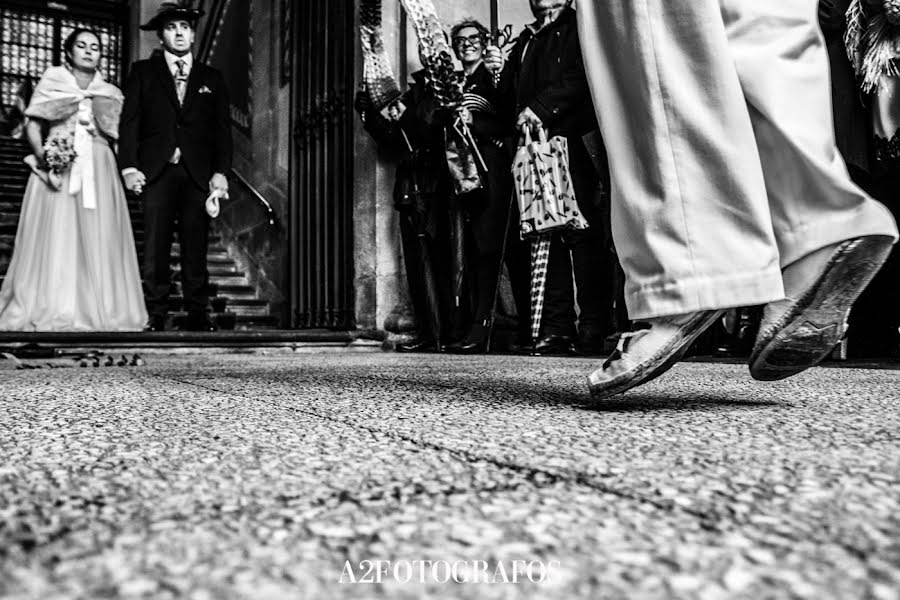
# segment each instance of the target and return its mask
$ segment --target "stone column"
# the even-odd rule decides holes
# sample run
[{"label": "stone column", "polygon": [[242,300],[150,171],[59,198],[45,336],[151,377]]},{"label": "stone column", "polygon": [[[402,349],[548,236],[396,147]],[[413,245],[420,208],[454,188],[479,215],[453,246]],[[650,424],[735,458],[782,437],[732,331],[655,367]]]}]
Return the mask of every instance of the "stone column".
[{"label": "stone column", "polygon": [[[354,126],[355,153],[354,170],[354,225],[356,314],[358,327],[364,329],[397,329],[402,314],[407,313],[408,297],[401,260],[398,223],[392,197],[395,163],[380,154],[375,143],[363,128],[362,123],[356,118]],[[403,71],[400,58],[401,11],[400,2],[384,2],[382,19],[385,42],[389,55],[396,58],[392,66],[398,77]],[[361,89],[361,67],[357,72],[357,89]],[[357,64],[362,65],[361,52],[357,44]]]}]

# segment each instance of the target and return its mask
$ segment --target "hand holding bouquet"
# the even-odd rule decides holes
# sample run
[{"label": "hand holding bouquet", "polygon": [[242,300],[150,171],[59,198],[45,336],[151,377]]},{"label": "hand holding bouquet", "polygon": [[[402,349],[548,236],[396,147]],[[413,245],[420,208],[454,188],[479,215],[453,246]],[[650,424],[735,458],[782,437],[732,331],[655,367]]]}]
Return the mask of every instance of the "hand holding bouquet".
[{"label": "hand holding bouquet", "polygon": [[61,189],[61,174],[70,168],[77,155],[75,150],[73,141],[70,136],[64,136],[56,135],[47,139],[43,147],[43,162],[48,172],[49,185],[57,190]]}]

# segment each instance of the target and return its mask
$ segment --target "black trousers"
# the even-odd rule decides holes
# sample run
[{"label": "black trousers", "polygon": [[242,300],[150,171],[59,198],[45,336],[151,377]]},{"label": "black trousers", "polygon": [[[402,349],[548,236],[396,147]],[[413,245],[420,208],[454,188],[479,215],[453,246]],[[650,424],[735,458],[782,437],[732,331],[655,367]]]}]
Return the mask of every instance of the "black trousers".
[{"label": "black trousers", "polygon": [[[896,353],[900,344],[900,309],[900,246],[895,245],[885,264],[854,305],[850,315],[848,332],[849,352],[852,357],[884,357]],[[887,206],[896,220],[900,219],[900,165],[893,170],[873,176],[866,176],[857,170],[851,169],[855,181],[875,198]]]},{"label": "black trousers", "polygon": [[576,332],[575,290],[580,311],[578,319],[578,332],[581,336],[604,337],[614,330],[613,310],[615,295],[615,258],[610,250],[609,219],[608,211],[603,209],[602,196],[598,194],[599,177],[582,143],[569,141],[570,168],[578,205],[589,224],[589,228],[584,230],[570,230],[553,234],[549,256],[541,334],[574,336]]},{"label": "black trousers", "polygon": [[480,149],[489,170],[481,175],[485,186],[482,191],[472,193],[459,199],[460,207],[468,216],[470,236],[469,253],[469,281],[472,288],[472,312],[470,332],[475,338],[485,334],[484,328],[492,319],[498,281],[505,262],[520,323],[524,323],[523,331],[527,333],[530,307],[529,293],[530,279],[528,247],[518,238],[518,211],[513,192],[508,155],[492,143],[481,144]]},{"label": "black trousers", "polygon": [[160,177],[148,185],[143,196],[143,208],[145,227],[143,282],[146,306],[151,316],[165,316],[168,311],[171,285],[171,272],[169,262],[174,233],[177,229],[180,246],[181,279],[185,310],[195,313],[205,311],[208,303],[208,278],[207,255],[210,219],[205,209],[206,191],[199,189],[182,164],[174,165],[167,165]]}]

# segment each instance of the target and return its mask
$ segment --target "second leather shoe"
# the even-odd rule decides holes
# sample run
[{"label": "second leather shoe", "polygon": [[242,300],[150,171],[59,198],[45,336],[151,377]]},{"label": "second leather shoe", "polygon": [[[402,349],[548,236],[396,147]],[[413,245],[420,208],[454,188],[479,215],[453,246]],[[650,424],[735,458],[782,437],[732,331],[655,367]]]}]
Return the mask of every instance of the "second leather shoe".
[{"label": "second leather shoe", "polygon": [[550,334],[552,335],[546,335],[538,340],[534,345],[532,349],[532,355],[538,356],[547,355],[575,355],[574,340],[572,336]]},{"label": "second leather shoe", "polygon": [[151,315],[145,325],[143,330],[146,332],[160,332],[165,330],[165,326],[166,318],[164,315]]},{"label": "second leather shoe", "polygon": [[482,325],[472,326],[472,328],[469,333],[463,339],[447,345],[446,349],[448,352],[460,354],[481,354],[487,352],[487,347],[489,328]]},{"label": "second leather shoe", "polygon": [[407,353],[428,352],[437,350],[440,351],[434,339],[428,338],[416,338],[409,342],[398,344],[396,346],[396,352]]},{"label": "second leather shoe", "polygon": [[185,321],[185,329],[194,332],[213,332],[218,330],[218,328],[205,312],[194,312],[189,313]]}]

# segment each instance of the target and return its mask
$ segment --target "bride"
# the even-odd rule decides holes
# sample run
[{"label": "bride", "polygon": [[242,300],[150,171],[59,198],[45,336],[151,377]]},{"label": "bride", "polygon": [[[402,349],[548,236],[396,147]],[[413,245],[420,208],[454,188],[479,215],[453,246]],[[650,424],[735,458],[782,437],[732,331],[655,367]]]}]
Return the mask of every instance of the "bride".
[{"label": "bride", "polygon": [[111,144],[115,144],[123,98],[121,90],[105,81],[97,69],[102,51],[99,37],[90,30],[76,29],[64,42],[67,67],[50,67],[41,77],[25,115],[30,119],[25,133],[35,155],[26,159],[33,168],[24,196],[12,259],[0,292],[0,331],[140,331],[147,319],[129,213]]}]

